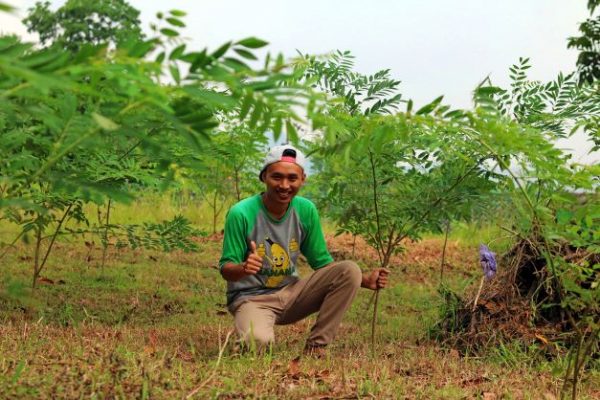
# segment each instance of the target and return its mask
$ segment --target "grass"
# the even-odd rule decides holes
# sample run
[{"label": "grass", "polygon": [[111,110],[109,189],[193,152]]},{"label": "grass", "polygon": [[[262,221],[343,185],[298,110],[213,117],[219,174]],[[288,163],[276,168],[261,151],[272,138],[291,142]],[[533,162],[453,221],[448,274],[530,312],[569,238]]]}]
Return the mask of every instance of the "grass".
[{"label": "grass", "polygon": [[[184,398],[192,392],[194,398],[265,398],[269,399],[346,398],[462,399],[466,398],[543,399],[558,398],[564,359],[547,361],[536,355],[536,349],[525,349],[514,343],[492,349],[486,357],[464,356],[429,339],[426,333],[437,318],[441,299],[437,292],[439,260],[443,238],[430,238],[419,244],[412,244],[392,268],[391,286],[381,293],[376,352],[370,350],[370,291],[361,290],[325,359],[295,358],[300,354],[314,317],[293,325],[276,327],[277,342],[272,353],[238,355],[228,346],[220,358],[220,347],[232,325],[232,318],[225,309],[224,282],[214,267],[220,251],[219,238],[201,240],[201,252],[196,254],[111,249],[105,271],[99,268],[101,252],[97,247],[88,257],[88,249],[78,241],[60,241],[42,275],[49,281],[34,290],[30,290],[31,249],[21,243],[2,259],[0,279],[0,398],[22,399],[37,398]],[[446,284],[458,291],[477,277],[479,272],[472,255],[472,244],[463,244],[453,237],[447,252],[449,267],[446,273]],[[587,371],[581,386],[581,399],[590,399],[599,397],[600,375],[599,371]],[[302,274],[310,273],[304,265]]]}]

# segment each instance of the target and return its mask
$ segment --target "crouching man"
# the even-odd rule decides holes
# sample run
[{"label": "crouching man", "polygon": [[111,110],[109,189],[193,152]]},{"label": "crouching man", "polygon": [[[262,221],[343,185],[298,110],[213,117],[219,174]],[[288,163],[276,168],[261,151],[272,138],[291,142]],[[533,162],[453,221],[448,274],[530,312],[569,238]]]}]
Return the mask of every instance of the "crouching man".
[{"label": "crouching man", "polygon": [[[378,269],[363,275],[357,264],[351,261],[334,262],[326,247],[318,213],[314,204],[306,199],[297,195],[305,180],[305,157],[300,151],[289,145],[273,147],[267,154],[259,178],[265,185],[265,192],[238,202],[229,210],[226,220],[222,255],[220,261],[220,271],[227,284],[227,305],[235,320],[235,329],[241,340],[248,344],[253,342],[260,346],[271,345],[274,340],[274,325],[292,324],[318,311],[318,316],[306,343],[305,353],[320,355],[324,349],[334,338],[344,314],[351,304],[360,286],[374,290],[386,287],[388,280],[388,270]],[[304,279],[300,279],[296,268],[298,257],[302,252],[314,272]]]}]

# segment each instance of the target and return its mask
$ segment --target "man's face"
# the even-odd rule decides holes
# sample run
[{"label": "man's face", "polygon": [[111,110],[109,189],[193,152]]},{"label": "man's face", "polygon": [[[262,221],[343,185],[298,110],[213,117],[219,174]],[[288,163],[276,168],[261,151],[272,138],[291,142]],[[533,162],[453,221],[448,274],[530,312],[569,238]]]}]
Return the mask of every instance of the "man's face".
[{"label": "man's face", "polygon": [[266,186],[266,194],[268,199],[276,203],[280,203],[288,204],[298,192],[304,182],[304,173],[301,167],[294,163],[281,161],[276,163],[269,165],[263,175],[263,180]]}]

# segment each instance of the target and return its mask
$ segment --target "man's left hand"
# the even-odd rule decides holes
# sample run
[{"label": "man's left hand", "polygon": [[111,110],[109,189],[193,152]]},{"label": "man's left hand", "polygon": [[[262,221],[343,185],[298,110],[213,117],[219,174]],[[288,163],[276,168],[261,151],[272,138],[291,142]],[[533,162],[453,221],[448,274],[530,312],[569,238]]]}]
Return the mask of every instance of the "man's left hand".
[{"label": "man's left hand", "polygon": [[379,268],[374,270],[369,273],[364,274],[361,286],[372,290],[376,290],[381,289],[386,287],[388,283],[388,276],[390,272],[388,269],[383,268]]}]

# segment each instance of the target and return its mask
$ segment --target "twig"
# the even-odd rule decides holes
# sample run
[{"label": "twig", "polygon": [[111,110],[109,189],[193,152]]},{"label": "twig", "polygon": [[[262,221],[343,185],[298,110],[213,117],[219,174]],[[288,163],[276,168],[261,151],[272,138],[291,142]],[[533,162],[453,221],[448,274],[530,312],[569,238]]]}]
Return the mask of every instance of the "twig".
[{"label": "twig", "polygon": [[38,273],[42,271],[40,270],[45,266],[46,262],[54,244],[57,237],[63,224],[69,215],[69,213],[72,208],[74,204],[75,203],[70,203],[58,224],[49,244],[46,252],[41,264],[40,264]]},{"label": "twig", "polygon": [[445,258],[447,243],[450,227],[450,223],[448,219],[446,222],[446,226],[445,237],[444,241],[440,268],[441,266],[440,275],[440,286],[443,282],[443,279],[445,262]]},{"label": "twig", "polygon": [[[404,239],[409,236],[413,229],[419,226],[429,215],[432,211],[436,209],[439,205],[446,198],[443,194],[435,200],[428,208],[423,214],[421,214],[417,220],[405,230],[403,229],[406,224],[399,231],[398,230],[399,234],[394,241],[394,245],[398,244]],[[483,158],[476,163],[465,173],[456,180],[451,187],[445,190],[445,194],[450,193],[466,179],[468,175],[476,169],[487,157]],[[403,232],[402,234],[399,233]]]},{"label": "twig", "polygon": [[482,277],[480,281],[480,284],[474,301],[472,311],[473,312],[475,311],[483,286],[485,278],[486,277]]},{"label": "twig", "polygon": [[365,308],[365,312],[369,311],[368,310],[374,302],[375,296],[376,296],[376,292],[375,291],[369,300]]},{"label": "twig", "polygon": [[[381,226],[378,206],[377,185],[377,179],[375,165],[371,151],[369,149],[369,158],[372,170],[373,190],[373,199],[376,217],[377,236],[376,237],[377,250],[381,268],[386,267],[383,255],[383,242],[381,236]],[[375,292],[373,312],[373,316],[371,326],[371,336],[372,352],[375,356],[375,329],[377,317],[378,305],[379,289],[376,289]]]},{"label": "twig", "polygon": [[223,354],[228,342],[230,337],[233,333],[233,330],[230,330],[227,334],[224,341],[223,345],[219,344],[220,347],[217,361],[213,370],[208,378],[198,386],[189,393],[186,397],[186,399],[190,399],[195,395],[205,386],[213,379],[221,362]]},{"label": "twig", "polygon": [[108,247],[108,235],[110,218],[111,204],[112,199],[110,198],[109,198],[107,206],[106,220],[105,225],[105,229],[103,237],[103,247],[101,267],[101,276],[104,276],[104,270],[106,259]]},{"label": "twig", "polygon": [[0,260],[7,254],[10,249],[11,248],[15,248],[15,245],[16,243],[21,237],[24,233],[22,230],[17,236],[9,245],[6,245],[6,247],[4,251],[0,255]]},{"label": "twig", "polygon": [[371,329],[371,343],[373,357],[375,354],[375,331],[377,319],[378,301],[380,289],[375,289],[374,299],[373,316],[372,320]]}]

